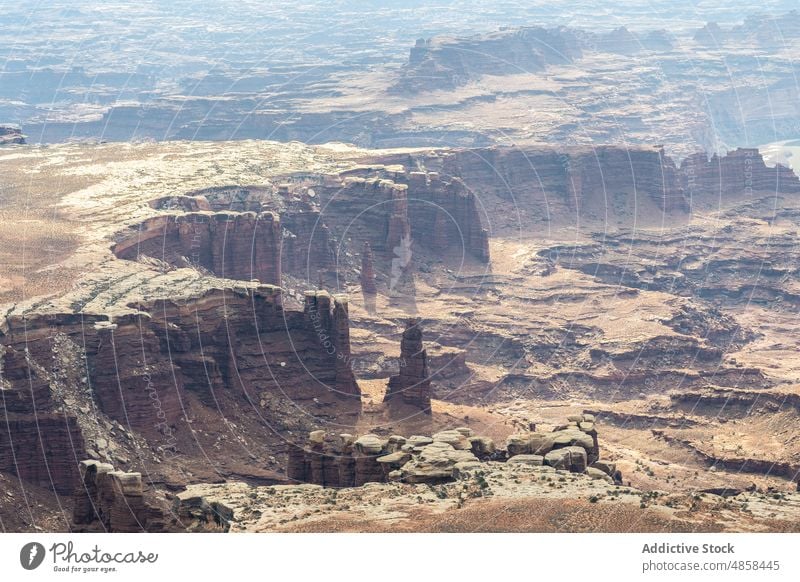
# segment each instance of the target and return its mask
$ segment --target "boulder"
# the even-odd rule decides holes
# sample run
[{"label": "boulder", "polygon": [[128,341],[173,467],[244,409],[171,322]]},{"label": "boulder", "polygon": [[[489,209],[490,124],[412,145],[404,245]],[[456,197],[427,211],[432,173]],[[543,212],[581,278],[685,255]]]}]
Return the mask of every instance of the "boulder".
[{"label": "boulder", "polygon": [[608,461],[596,461],[592,463],[591,462],[590,467],[603,471],[606,475],[613,476],[616,471],[616,464]]},{"label": "boulder", "polygon": [[308,440],[311,445],[321,445],[324,443],[325,435],[325,430],[316,430],[310,432],[308,436]]},{"label": "boulder", "polygon": [[471,450],[474,455],[480,459],[485,459],[495,454],[496,452],[496,448],[493,440],[488,437],[478,437],[474,436],[469,438]]},{"label": "boulder", "polygon": [[531,434],[514,434],[507,437],[506,446],[508,456],[511,457],[521,454],[530,454],[531,450]]},{"label": "boulder", "polygon": [[386,443],[379,436],[372,434],[368,434],[357,438],[354,444],[356,451],[364,455],[377,455],[381,453]]},{"label": "boulder", "polygon": [[478,459],[468,450],[458,450],[454,448],[450,444],[443,441],[436,441],[422,448],[418,455],[402,466],[403,481],[410,483],[437,483],[452,480],[457,476],[459,470],[471,463],[478,463]]},{"label": "boulder", "polygon": [[411,459],[411,455],[405,452],[397,451],[377,458],[376,461],[383,464],[399,467],[403,465]]},{"label": "boulder", "polygon": [[614,479],[603,471],[589,466],[586,470],[586,474],[593,479],[598,480],[604,480],[610,484],[614,483]]},{"label": "boulder", "polygon": [[413,435],[406,440],[406,444],[407,444],[413,447],[422,447],[432,443],[433,441],[432,437],[417,435]]},{"label": "boulder", "polygon": [[471,444],[467,437],[463,433],[456,429],[450,429],[452,430],[447,430],[436,433],[432,436],[433,442],[443,442],[449,444],[454,448],[458,450],[471,450]]},{"label": "boulder", "polygon": [[397,451],[401,450],[406,443],[405,437],[398,435],[393,435],[388,438],[387,450],[391,452]]},{"label": "boulder", "polygon": [[179,523],[184,527],[186,532],[215,532],[224,533],[229,531],[234,514],[233,510],[221,503],[216,501],[210,502],[203,497],[188,491],[179,493],[174,499],[172,511]]},{"label": "boulder", "polygon": [[552,450],[544,456],[544,463],[557,469],[567,470],[573,472],[583,473],[587,467],[587,454],[584,448],[577,446],[569,446]]}]

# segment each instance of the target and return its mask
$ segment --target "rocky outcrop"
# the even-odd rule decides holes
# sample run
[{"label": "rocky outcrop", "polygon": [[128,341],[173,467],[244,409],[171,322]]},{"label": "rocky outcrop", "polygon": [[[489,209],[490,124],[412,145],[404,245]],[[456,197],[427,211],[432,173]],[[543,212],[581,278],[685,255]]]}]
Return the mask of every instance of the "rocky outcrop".
[{"label": "rocky outcrop", "polygon": [[457,479],[460,472],[477,468],[484,462],[508,460],[511,464],[538,466],[547,465],[556,469],[580,473],[601,472],[593,476],[620,484],[621,476],[615,464],[599,460],[599,449],[594,421],[590,414],[572,416],[569,422],[551,432],[535,432],[513,435],[508,439],[506,450],[498,450],[491,438],[476,435],[467,427],[443,430],[429,437],[417,435],[408,438],[398,435],[386,437],[370,434],[358,437],[348,434],[332,436],[320,430],[311,432],[305,444],[292,444],[289,452],[287,474],[291,480],[330,487],[357,487],[370,482],[400,481],[408,483],[442,483]]},{"label": "rocky outcrop", "polygon": [[714,154],[709,158],[706,154],[701,152],[690,156],[683,161],[680,168],[683,185],[688,195],[694,198],[709,198],[711,202],[735,198],[752,196],[756,194],[770,194],[775,195],[800,193],[800,181],[791,169],[780,164],[770,167],[766,165],[761,154],[757,148],[739,148],[722,156]]},{"label": "rocky outcrop", "polygon": [[603,52],[615,53],[629,55],[635,54],[639,52],[644,48],[641,40],[638,35],[632,32],[626,26],[620,26],[606,33],[597,35],[593,40],[596,49]]},{"label": "rocky outcrop", "polygon": [[413,318],[408,320],[402,336],[399,374],[390,377],[385,398],[385,402],[402,402],[422,411],[430,413],[431,389],[431,383],[428,370],[427,354],[422,341],[422,332],[419,319]]},{"label": "rocky outcrop", "polygon": [[519,455],[533,455],[541,457],[541,463],[561,469],[582,473],[591,465],[599,467],[600,454],[597,429],[595,427],[594,416],[589,414],[570,416],[567,424],[558,426],[551,432],[532,432],[516,434],[509,437],[506,444],[507,454],[510,460]]},{"label": "rocky outcrop", "polygon": [[145,491],[141,473],[117,471],[111,464],[89,460],[80,463],[81,481],[74,494],[74,504],[70,531],[77,533],[88,532],[119,533],[189,531],[228,532],[233,513],[221,503],[210,503],[201,497],[190,495],[178,495],[171,507],[165,496],[154,491]]},{"label": "rocky outcrop", "polygon": [[407,438],[399,435],[385,437],[369,434],[358,437],[348,434],[332,436],[322,431],[312,431],[304,445],[290,445],[286,475],[292,480],[330,487],[357,487],[370,482],[402,481],[410,483],[439,483],[456,479],[459,470],[483,460],[494,460],[500,457],[491,438],[475,436],[471,428],[461,427],[436,433],[431,437],[416,435]]},{"label": "rocky outcrop", "polygon": [[81,431],[74,413],[65,414],[59,411],[57,404],[52,395],[46,371],[36,364],[34,355],[43,342],[32,329],[29,341],[14,345],[0,344],[0,415],[6,419],[7,426],[0,433],[0,471],[15,474],[25,481],[61,494],[71,494],[78,481],[76,456],[85,456],[85,449]]},{"label": "rocky outcrop", "polygon": [[116,471],[112,465],[95,461],[84,461],[80,463],[81,481],[75,492],[72,522],[69,529],[73,532],[123,532],[166,531],[166,508],[145,498],[141,474]]},{"label": "rocky outcrop", "polygon": [[[484,212],[477,197],[458,177],[443,178],[438,172],[407,171],[399,165],[388,165],[354,171],[327,178],[313,190],[320,195],[320,203],[325,209],[323,221],[342,237],[370,243],[371,248],[389,258],[394,258],[398,249],[413,242],[438,252],[456,248],[485,262],[489,261],[488,232],[484,225]],[[417,163],[407,155],[402,161],[406,167],[414,167]]]},{"label": "rocky outcrop", "polygon": [[171,508],[173,529],[179,531],[196,532],[224,533],[229,531],[231,523],[234,517],[234,512],[223,503],[219,501],[208,501],[202,496],[187,491],[176,494]]},{"label": "rocky outcrop", "polygon": [[362,292],[367,295],[373,295],[377,294],[377,290],[373,260],[373,256],[371,247],[368,241],[365,240],[362,252],[361,266],[360,281]]},{"label": "rocky outcrop", "polygon": [[157,210],[172,211],[178,210],[187,212],[210,211],[212,210],[208,200],[204,196],[200,195],[193,196],[187,195],[177,195],[173,196],[166,196],[155,199],[149,202],[150,207]]},{"label": "rocky outcrop", "polygon": [[144,255],[177,266],[190,266],[204,268],[221,277],[248,281],[255,280],[268,284],[281,285],[281,243],[283,237],[279,218],[272,212],[255,213],[251,212],[194,212],[185,214],[160,216],[148,219],[114,245],[113,251],[118,258],[135,260]]},{"label": "rocky outcrop", "polygon": [[[270,186],[235,185],[207,188],[190,193],[190,198],[196,198],[210,210],[217,212],[254,212],[258,214],[270,212],[279,216],[282,233],[281,266],[282,271],[300,278],[310,283],[315,282],[320,271],[325,275],[334,275],[336,268],[336,250],[328,226],[322,219],[320,210],[315,201],[316,195],[313,188],[296,189],[292,181]],[[290,178],[305,183],[315,181],[307,176],[294,176]],[[187,204],[184,210],[191,211]]]},{"label": "rocky outcrop", "polygon": [[26,137],[19,126],[4,124],[0,124],[0,146],[9,145],[21,145],[26,143]]},{"label": "rocky outcrop", "polygon": [[283,234],[281,261],[281,267],[284,272],[292,274],[306,281],[311,282],[320,275],[335,279],[337,264],[337,251],[329,228],[323,220],[319,209],[314,205],[304,206],[300,208],[283,210],[280,214]]},{"label": "rocky outcrop", "polygon": [[457,177],[452,177],[444,181],[437,172],[410,172],[406,177],[408,184],[408,211],[412,237],[416,240],[435,250],[442,251],[454,247],[470,254],[487,263],[490,259],[488,230],[484,228],[481,216],[486,212],[481,209],[479,198]]},{"label": "rocky outcrop", "polygon": [[581,56],[580,45],[572,32],[563,28],[548,29],[537,27],[514,28],[487,34],[456,38],[446,37],[435,37],[431,39],[419,39],[410,51],[409,60],[396,84],[391,87],[391,92],[402,94],[412,94],[425,91],[452,90],[485,74],[505,75],[543,71],[548,65],[568,63]]},{"label": "rocky outcrop", "polygon": [[728,38],[728,31],[724,31],[717,22],[709,22],[701,28],[696,31],[692,39],[699,44],[705,46],[717,47],[725,43]]}]

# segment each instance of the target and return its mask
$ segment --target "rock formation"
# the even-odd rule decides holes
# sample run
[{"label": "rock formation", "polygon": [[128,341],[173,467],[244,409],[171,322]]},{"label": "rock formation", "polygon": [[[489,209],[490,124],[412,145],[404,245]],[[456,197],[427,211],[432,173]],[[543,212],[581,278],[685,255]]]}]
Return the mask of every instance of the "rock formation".
[{"label": "rock formation", "polygon": [[304,446],[292,445],[289,450],[287,474],[291,480],[331,487],[357,487],[370,482],[384,482],[392,480],[400,480],[412,483],[433,483],[451,480],[455,477],[459,463],[502,458],[490,437],[476,437],[469,428],[463,427],[437,433],[430,437],[416,435],[407,438],[399,435],[382,437],[370,433],[359,437],[343,434],[333,437],[322,431],[313,431]]},{"label": "rock formation", "polygon": [[621,148],[612,145],[593,148],[574,148],[563,151],[553,148],[493,148],[459,151],[443,156],[443,172],[460,178],[470,190],[482,192],[490,200],[490,196],[512,203],[513,212],[523,212],[552,223],[583,224],[595,221],[629,223],[638,215],[669,215],[676,218],[688,215],[690,209],[675,162],[659,147]]},{"label": "rock formation", "polygon": [[171,506],[164,496],[153,491],[145,491],[140,473],[119,471],[109,464],[90,460],[81,462],[80,467],[81,481],[74,494],[74,504],[70,532],[132,533],[143,532],[190,531],[228,532],[233,512],[220,503],[209,503],[195,496],[178,496]]},{"label": "rock formation", "polygon": [[643,49],[642,40],[625,26],[620,26],[606,33],[597,35],[594,41],[596,49],[603,52],[615,53],[629,55],[635,54],[639,52]]},{"label": "rock formation", "polygon": [[[57,409],[45,371],[34,363],[36,351],[48,339],[39,337],[34,329],[28,341],[15,345],[0,344],[0,414],[7,419],[7,429],[0,431],[0,472],[14,473],[26,482],[64,494],[71,494],[78,481],[78,472],[74,458],[85,454],[80,428],[74,414],[63,414]],[[0,338],[6,339],[0,332]]]},{"label": "rock formation", "polygon": [[141,474],[116,471],[112,465],[95,461],[84,461],[80,463],[81,481],[75,492],[73,515],[70,530],[74,532],[122,532],[165,531],[167,518],[165,508],[145,499]]},{"label": "rock formation", "polygon": [[373,263],[373,256],[371,247],[368,241],[365,240],[362,253],[360,281],[362,292],[366,295],[373,295],[377,294],[377,290],[375,274]]},{"label": "rock formation", "polygon": [[693,198],[710,198],[710,202],[758,194],[793,194],[800,193],[800,181],[791,169],[780,164],[770,167],[766,165],[760,152],[755,148],[739,148],[722,156],[714,154],[709,158],[704,152],[697,153],[685,159],[681,165],[680,169],[684,190]]},{"label": "rock formation", "polygon": [[[373,250],[389,256],[406,241],[411,241],[439,251],[454,247],[467,252],[484,262],[488,261],[488,233],[483,225],[482,210],[475,195],[457,178],[443,179],[435,172],[406,172],[400,169],[379,168],[354,174],[343,175],[318,188],[326,209],[324,222],[335,230],[346,231],[348,237],[369,242]],[[407,158],[410,166],[414,161]]]},{"label": "rock formation", "polygon": [[408,320],[402,336],[399,374],[390,378],[385,398],[385,402],[402,402],[417,409],[430,413],[431,383],[428,370],[427,355],[423,345],[421,328],[419,319],[413,318]]},{"label": "rock formation", "polygon": [[0,146],[7,145],[21,145],[26,143],[26,137],[19,126],[4,124],[0,124]]},{"label": "rock formation", "polygon": [[[351,369],[347,299],[322,292],[308,294],[304,311],[283,309],[279,289],[266,285],[239,289],[210,289],[201,295],[182,299],[155,299],[137,304],[131,312],[112,316],[91,313],[14,316],[6,319],[0,332],[0,375],[3,397],[0,401],[0,414],[8,418],[10,431],[0,431],[0,472],[17,473],[24,480],[68,495],[79,480],[78,461],[87,456],[86,429],[81,419],[90,420],[65,393],[65,386],[82,380],[62,377],[62,367],[84,374],[87,403],[95,403],[100,413],[169,451],[180,445],[184,417],[190,414],[190,402],[195,398],[213,414],[224,414],[227,406],[248,410],[261,399],[285,399],[319,419],[334,416],[339,423],[354,421],[360,409],[360,392]],[[263,409],[258,418],[281,422],[281,412]],[[65,359],[72,349],[74,360]]]},{"label": "rock formation", "polygon": [[728,38],[728,32],[722,30],[718,23],[714,22],[709,22],[701,28],[696,31],[692,39],[699,44],[705,46],[717,47],[725,43]]},{"label": "rock formation", "polygon": [[178,266],[202,267],[221,277],[250,281],[254,279],[266,284],[281,285],[281,252],[282,232],[279,218],[271,212],[258,213],[250,212],[193,212],[179,215],[169,215],[150,218],[136,228],[134,233],[118,242],[113,249],[117,257],[132,260],[144,255]]},{"label": "rock formation", "polygon": [[621,483],[621,475],[616,469],[615,464],[599,460],[599,449],[593,415],[575,415],[566,425],[551,432],[530,432],[509,437],[505,450],[498,450],[491,438],[476,435],[467,427],[444,430],[429,437],[416,435],[407,438],[399,435],[385,437],[369,434],[358,437],[348,434],[332,436],[320,430],[311,432],[305,445],[291,444],[289,451],[287,473],[291,480],[330,487],[357,487],[369,482],[402,481],[408,483],[440,483],[454,480],[460,471],[478,466],[483,462],[507,460],[510,464],[545,465],[562,470],[586,474],[612,482]]},{"label": "rock formation", "polygon": [[[567,424],[558,426],[551,432],[540,432],[536,431],[512,435],[507,442],[507,450],[509,458],[519,455],[537,455],[542,456],[546,464],[579,472],[583,472],[587,466],[596,462],[600,459],[598,438],[593,415],[585,414],[570,416]],[[548,458],[549,453],[568,447],[572,456],[564,456],[559,453]],[[579,448],[582,452],[572,450],[573,446]]]}]

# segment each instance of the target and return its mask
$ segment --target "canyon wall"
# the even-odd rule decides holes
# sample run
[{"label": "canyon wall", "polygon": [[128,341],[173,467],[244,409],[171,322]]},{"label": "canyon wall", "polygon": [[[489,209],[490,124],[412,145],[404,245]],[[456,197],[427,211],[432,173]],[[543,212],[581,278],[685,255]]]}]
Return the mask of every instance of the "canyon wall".
[{"label": "canyon wall", "polygon": [[770,167],[766,165],[759,150],[754,148],[739,148],[721,156],[714,154],[709,158],[705,153],[701,152],[690,156],[683,161],[680,168],[681,178],[685,191],[694,199],[707,199],[710,203],[715,200],[736,199],[753,195],[758,193],[775,195],[800,193],[800,181],[791,169],[780,164]]},{"label": "canyon wall", "polygon": [[224,408],[234,401],[235,414],[256,414],[260,423],[280,420],[280,411],[253,411],[253,403],[266,398],[282,398],[320,422],[354,423],[360,410],[360,392],[351,369],[348,307],[346,298],[322,292],[308,292],[304,310],[284,310],[278,288],[264,284],[255,288],[215,289],[184,299],[153,299],[135,306],[137,310],[119,315],[57,313],[6,318],[0,335],[2,400],[0,414],[7,416],[11,430],[0,433],[0,472],[13,473],[30,482],[67,494],[72,493],[78,480],[78,463],[87,457],[86,430],[95,430],[82,422],[90,416],[75,406],[96,406],[101,414],[164,450],[179,446],[186,423],[182,422],[192,412],[195,399],[207,407],[202,416],[232,413]]},{"label": "canyon wall", "polygon": [[191,212],[186,214],[157,216],[147,220],[114,245],[113,251],[118,258],[134,260],[143,255],[155,258],[174,265],[202,267],[221,277],[244,280],[256,280],[268,284],[281,285],[281,250],[282,232],[279,218],[272,212]]},{"label": "canyon wall", "polygon": [[573,224],[596,221],[629,222],[640,216],[688,216],[690,209],[676,166],[660,147],[627,148],[611,146],[593,148],[574,148],[564,151],[544,147],[516,148],[497,147],[481,149],[457,150],[443,157],[442,173],[459,176],[470,190],[487,196],[486,205],[491,202],[489,195],[513,206],[508,210],[526,212],[546,222]]},{"label": "canyon wall", "polygon": [[[456,177],[443,178],[438,172],[408,171],[396,164],[356,170],[326,179],[321,186],[315,188],[320,194],[320,203],[324,210],[322,219],[337,233],[338,237],[369,242],[372,249],[390,257],[404,240],[411,240],[433,251],[459,250],[484,262],[489,262],[488,230],[484,227],[485,211],[481,208],[479,198]],[[414,159],[402,158],[408,168],[414,166]]]}]

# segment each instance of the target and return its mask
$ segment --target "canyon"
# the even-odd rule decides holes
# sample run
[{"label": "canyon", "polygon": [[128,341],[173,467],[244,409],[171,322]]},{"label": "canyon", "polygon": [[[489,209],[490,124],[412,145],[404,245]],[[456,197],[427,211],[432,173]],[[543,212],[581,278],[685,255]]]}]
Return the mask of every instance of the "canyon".
[{"label": "canyon", "polygon": [[[0,349],[0,406],[8,428],[0,433],[0,476],[12,494],[0,499],[4,528],[27,531],[41,524],[56,531],[358,531],[457,528],[498,504],[525,508],[563,500],[543,513],[579,532],[571,512],[590,508],[606,516],[618,500],[623,514],[641,511],[644,526],[675,531],[795,531],[798,500],[797,383],[794,262],[800,183],[790,168],[765,162],[759,150],[743,149],[720,155],[696,154],[678,163],[660,146],[420,148],[365,150],[353,146],[246,141],[32,146],[16,145],[0,152],[9,209],[27,208],[31,222],[0,233],[5,272]],[[552,524],[509,521],[499,529],[548,531]],[[386,511],[402,516],[392,525],[380,525]],[[45,249],[34,264],[21,249]],[[624,520],[607,522],[616,531],[628,531]],[[441,520],[454,510],[452,527]]]}]

